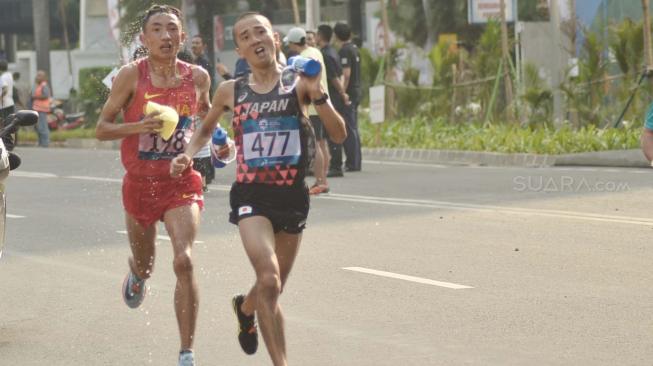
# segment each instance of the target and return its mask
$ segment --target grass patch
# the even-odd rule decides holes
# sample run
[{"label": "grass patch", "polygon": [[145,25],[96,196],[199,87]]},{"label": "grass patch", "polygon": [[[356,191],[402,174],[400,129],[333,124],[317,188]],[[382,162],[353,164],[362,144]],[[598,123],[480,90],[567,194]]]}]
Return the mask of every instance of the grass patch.
[{"label": "grass patch", "polygon": [[[78,128],[73,130],[51,131],[50,134],[50,141],[55,142],[60,142],[75,138],[95,138],[95,128]],[[25,141],[29,142],[33,142],[38,141],[37,134],[33,128],[22,128],[19,133],[19,142]]]},{"label": "grass patch", "polygon": [[398,120],[377,125],[371,124],[368,119],[362,116],[359,126],[363,146],[370,147],[433,149],[480,151],[512,153],[559,154],[611,150],[633,149],[640,147],[641,126],[633,126],[617,129],[601,129],[591,125],[575,130],[569,127],[555,129],[547,127],[523,127],[507,124],[449,124],[440,119],[430,119],[419,117]]}]

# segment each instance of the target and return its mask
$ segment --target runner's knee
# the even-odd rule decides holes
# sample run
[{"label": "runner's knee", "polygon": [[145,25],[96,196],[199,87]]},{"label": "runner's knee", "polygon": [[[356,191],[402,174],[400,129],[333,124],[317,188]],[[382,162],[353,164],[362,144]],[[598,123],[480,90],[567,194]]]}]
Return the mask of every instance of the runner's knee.
[{"label": "runner's knee", "polygon": [[173,261],[173,265],[175,273],[178,277],[186,275],[192,273],[193,267],[192,260],[189,252],[183,251],[185,252],[180,253],[176,255]]},{"label": "runner's knee", "polygon": [[260,275],[257,281],[259,289],[264,295],[279,294],[281,290],[281,282],[280,277],[277,273],[271,272],[267,272]]}]

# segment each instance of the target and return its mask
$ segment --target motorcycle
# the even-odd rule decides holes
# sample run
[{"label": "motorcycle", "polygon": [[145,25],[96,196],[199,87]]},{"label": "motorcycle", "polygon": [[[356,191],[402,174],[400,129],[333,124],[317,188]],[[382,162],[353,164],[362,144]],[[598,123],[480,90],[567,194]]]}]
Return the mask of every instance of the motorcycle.
[{"label": "motorcycle", "polygon": [[[5,182],[11,170],[16,169],[21,163],[20,157],[14,153],[7,150],[4,143],[4,138],[9,135],[15,133],[19,126],[31,126],[36,124],[38,120],[38,113],[30,110],[23,110],[10,115],[7,118],[4,125],[5,127],[0,130],[0,258],[1,258],[5,240],[6,208]],[[0,122],[3,120],[0,117]]]},{"label": "motorcycle", "polygon": [[85,122],[85,113],[83,112],[67,114],[66,115],[62,107],[65,102],[57,100],[52,105],[51,111],[47,116],[48,122],[48,126],[50,131],[59,130],[68,130],[77,128],[82,126]]}]

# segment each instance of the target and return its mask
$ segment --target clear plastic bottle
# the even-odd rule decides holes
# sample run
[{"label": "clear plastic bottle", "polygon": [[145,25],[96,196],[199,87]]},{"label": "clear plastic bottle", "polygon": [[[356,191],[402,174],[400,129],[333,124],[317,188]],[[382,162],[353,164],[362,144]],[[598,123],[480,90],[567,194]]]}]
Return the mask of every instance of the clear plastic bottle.
[{"label": "clear plastic bottle", "polygon": [[[229,138],[226,130],[220,127],[217,127],[212,135],[211,158],[212,163],[215,168],[221,168],[225,166],[229,163],[234,160],[235,156],[235,151],[232,140]],[[218,155],[219,150],[225,145],[230,144],[230,155],[226,158],[219,158]]]}]

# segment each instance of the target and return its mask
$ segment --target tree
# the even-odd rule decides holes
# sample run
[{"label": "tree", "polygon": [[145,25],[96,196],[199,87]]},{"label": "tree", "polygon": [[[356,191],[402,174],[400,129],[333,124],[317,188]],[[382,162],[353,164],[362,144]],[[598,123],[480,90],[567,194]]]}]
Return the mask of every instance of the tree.
[{"label": "tree", "polygon": [[37,69],[46,71],[50,76],[50,47],[49,49],[50,34],[49,1],[32,0],[32,5],[35,46],[37,57]]}]

